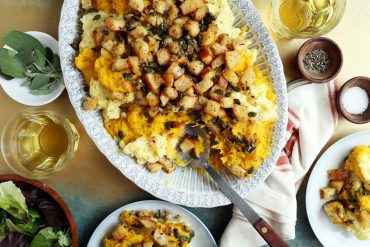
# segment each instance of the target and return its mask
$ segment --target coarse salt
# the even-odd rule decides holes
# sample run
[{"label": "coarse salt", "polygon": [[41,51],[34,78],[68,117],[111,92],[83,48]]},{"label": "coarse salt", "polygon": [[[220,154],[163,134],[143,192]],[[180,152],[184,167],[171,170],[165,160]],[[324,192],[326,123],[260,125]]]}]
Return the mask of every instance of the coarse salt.
[{"label": "coarse salt", "polygon": [[342,102],[344,107],[346,111],[352,114],[361,114],[368,108],[369,102],[369,98],[367,92],[363,89],[357,86],[349,88],[343,95],[342,100]]}]

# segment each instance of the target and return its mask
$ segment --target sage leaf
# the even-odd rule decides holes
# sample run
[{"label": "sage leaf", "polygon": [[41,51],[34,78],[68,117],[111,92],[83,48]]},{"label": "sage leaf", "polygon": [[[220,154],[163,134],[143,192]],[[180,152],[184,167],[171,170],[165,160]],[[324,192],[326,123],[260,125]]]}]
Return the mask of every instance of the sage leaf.
[{"label": "sage leaf", "polygon": [[0,76],[7,80],[10,80],[14,78],[10,76],[5,74],[0,70]]},{"label": "sage leaf", "polygon": [[15,30],[14,29],[0,39],[5,43],[5,44],[19,52],[26,49],[34,49],[39,50],[45,57],[46,51],[43,45],[35,38],[28,34]]},{"label": "sage leaf", "polygon": [[58,55],[57,54],[53,54],[53,65],[55,69],[59,72],[61,71],[60,59]]},{"label": "sage leaf", "polygon": [[53,55],[54,55],[52,50],[50,49],[52,48],[46,47],[46,56],[47,60],[51,63],[53,63]]},{"label": "sage leaf", "polygon": [[0,70],[5,74],[14,78],[23,78],[25,77],[26,67],[20,60],[15,57],[13,57],[10,55],[8,50],[4,48],[0,48]]},{"label": "sage leaf", "polygon": [[15,56],[16,57],[21,61],[24,65],[29,66],[34,63],[34,59],[32,55],[32,50],[30,49],[26,49],[24,50],[23,50],[17,53]]},{"label": "sage leaf", "polygon": [[34,63],[40,67],[41,67],[45,66],[46,60],[46,58],[44,54],[42,54],[42,52],[36,49],[33,51]]},{"label": "sage leaf", "polygon": [[48,89],[44,89],[46,90],[31,90],[31,93],[35,95],[46,95],[50,93],[52,91]]},{"label": "sage leaf", "polygon": [[31,80],[28,80],[24,81],[21,85],[21,86],[28,87],[30,86],[31,82]]},{"label": "sage leaf", "polygon": [[41,75],[38,75],[33,78],[31,83],[29,87],[32,90],[38,89],[40,88],[47,84],[49,81],[49,77],[43,74],[39,74]]}]

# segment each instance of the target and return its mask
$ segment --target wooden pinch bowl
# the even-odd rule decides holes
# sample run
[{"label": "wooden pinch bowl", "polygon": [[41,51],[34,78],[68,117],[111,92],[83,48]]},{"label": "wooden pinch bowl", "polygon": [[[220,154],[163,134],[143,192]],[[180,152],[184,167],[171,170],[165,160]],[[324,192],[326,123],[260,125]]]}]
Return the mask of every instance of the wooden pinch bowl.
[{"label": "wooden pinch bowl", "polygon": [[12,181],[16,184],[26,184],[37,188],[49,195],[60,207],[64,213],[68,222],[71,234],[72,240],[72,247],[77,247],[78,245],[78,234],[76,225],[72,214],[67,205],[62,198],[58,195],[56,191],[49,187],[41,181],[25,178],[18,175],[12,174],[3,174],[5,175],[0,175],[0,182]]},{"label": "wooden pinch bowl", "polygon": [[[298,52],[297,58],[298,60],[298,65],[299,69],[303,76],[305,78],[310,81],[317,83],[324,83],[333,80],[337,76],[340,71],[342,67],[343,61],[343,57],[342,52],[338,45],[332,40],[327,38],[321,37],[317,37],[319,38],[314,38],[307,41],[302,45]],[[304,64],[304,58],[308,52],[315,49],[321,49],[325,51],[328,55],[330,62],[329,68],[325,72],[321,74],[314,74],[305,69]]]},{"label": "wooden pinch bowl", "polygon": [[359,77],[355,77],[349,80],[343,85],[338,93],[337,100],[337,108],[342,115],[349,121],[353,123],[360,124],[362,124],[370,122],[370,101],[368,108],[361,114],[352,114],[347,111],[344,107],[343,100],[343,96],[344,94],[348,89],[356,86],[361,88],[366,91],[367,95],[370,100],[370,78],[361,76]]}]

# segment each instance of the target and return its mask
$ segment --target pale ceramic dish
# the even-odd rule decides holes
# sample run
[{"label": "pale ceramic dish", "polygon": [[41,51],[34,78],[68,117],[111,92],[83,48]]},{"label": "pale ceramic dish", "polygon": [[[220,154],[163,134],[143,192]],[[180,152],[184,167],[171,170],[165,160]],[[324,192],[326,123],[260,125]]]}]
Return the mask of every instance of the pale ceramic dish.
[{"label": "pale ceramic dish", "polygon": [[[65,88],[64,84],[59,84],[59,86],[49,94],[45,95],[35,95],[31,94],[29,88],[20,85],[26,80],[20,78],[16,78],[11,80],[6,80],[0,76],[0,84],[3,89],[9,97],[18,102],[25,105],[32,106],[39,106],[47,104],[53,101],[61,95]],[[25,33],[27,33],[39,40],[44,47],[50,47],[53,52],[59,55],[58,41],[51,36],[45,33],[34,31],[30,31]],[[10,47],[4,46],[5,49]]]},{"label": "pale ceramic dish", "polygon": [[125,210],[140,210],[145,209],[151,211],[155,211],[162,210],[166,209],[171,211],[175,215],[177,214],[181,216],[181,221],[185,222],[194,230],[195,234],[189,246],[199,246],[216,247],[217,245],[212,235],[204,224],[193,214],[187,210],[183,208],[173,204],[167,202],[156,200],[149,200],[145,201],[141,201],[129,204],[122,207],[116,210],[106,217],[99,225],[93,233],[88,243],[87,247],[103,246],[103,242],[104,236],[108,233],[113,231],[116,226],[120,223],[119,217],[121,213]]},{"label": "pale ceramic dish", "polygon": [[346,247],[351,246],[361,247],[370,246],[370,240],[364,241],[359,240],[352,234],[346,231],[346,229],[338,225],[333,224],[323,209],[323,205],[328,201],[320,199],[320,188],[328,186],[329,178],[327,174],[327,170],[340,168],[344,166],[344,161],[349,154],[352,148],[357,145],[370,145],[370,131],[363,131],[348,136],[338,141],[329,148],[321,157],[317,162],[310,176],[307,187],[306,194],[306,206],[308,218],[315,235],[324,246]]},{"label": "pale ceramic dish", "polygon": [[[207,174],[197,173],[189,168],[177,169],[170,174],[166,174],[162,171],[152,175],[142,166],[137,164],[135,160],[125,155],[120,151],[117,143],[108,135],[103,126],[103,121],[100,111],[83,111],[82,106],[83,99],[87,94],[81,74],[74,65],[74,59],[76,52],[70,45],[78,35],[77,14],[79,7],[79,0],[65,0],[62,10],[59,29],[61,61],[66,87],[72,104],[80,120],[88,133],[99,149],[117,169],[140,187],[158,198],[178,204],[195,207],[213,207],[230,204],[230,202],[217,187]],[[268,177],[272,170],[285,142],[285,135],[287,120],[287,100],[286,83],[280,58],[276,47],[255,8],[249,0],[240,0],[236,2],[230,1],[231,8],[237,19],[233,26],[240,27],[247,26],[249,30],[246,35],[252,42],[251,47],[255,47],[258,51],[256,66],[273,81],[273,85],[277,98],[278,121],[274,129],[270,155],[250,179],[241,180],[230,174],[225,174],[226,178],[241,196],[245,197]]]}]

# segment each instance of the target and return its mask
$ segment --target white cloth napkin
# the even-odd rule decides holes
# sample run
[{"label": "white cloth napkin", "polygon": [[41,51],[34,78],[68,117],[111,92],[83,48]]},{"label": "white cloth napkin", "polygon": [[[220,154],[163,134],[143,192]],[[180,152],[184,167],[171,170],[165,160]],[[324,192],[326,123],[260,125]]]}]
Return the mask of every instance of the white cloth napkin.
[{"label": "white cloth napkin", "polygon": [[[296,193],[304,176],[307,172],[322,148],[328,141],[337,125],[338,117],[335,105],[335,83],[332,81],[328,83],[318,84],[310,83],[296,87],[288,93],[289,105],[289,118],[286,136],[286,145],[270,176],[266,180],[258,189],[251,193],[246,200],[254,209],[261,216],[285,239],[295,239],[295,227],[297,216],[297,208]],[[221,247],[230,247],[243,246],[259,246],[267,244],[254,229],[252,225],[248,222],[238,209],[234,207],[232,218],[224,232],[220,242]]]}]

